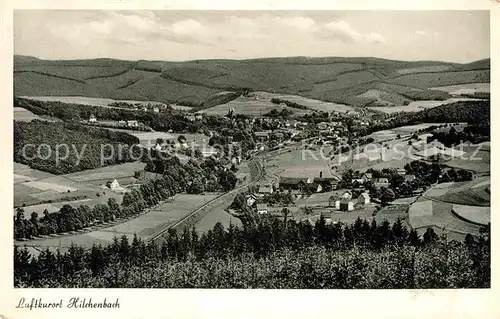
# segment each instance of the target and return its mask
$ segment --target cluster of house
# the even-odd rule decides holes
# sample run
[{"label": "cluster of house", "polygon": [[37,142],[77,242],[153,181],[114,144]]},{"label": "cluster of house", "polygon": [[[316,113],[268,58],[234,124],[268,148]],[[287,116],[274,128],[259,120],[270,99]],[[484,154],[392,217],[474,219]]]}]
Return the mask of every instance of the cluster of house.
[{"label": "cluster of house", "polygon": [[[142,125],[139,121],[135,120],[121,120],[115,123],[119,126],[126,127],[138,127]],[[88,123],[97,123],[98,121],[95,115],[93,114],[92,114],[89,116]]]},{"label": "cluster of house", "polygon": [[[366,172],[362,174],[360,178],[356,178],[351,180],[352,185],[356,185],[360,188],[363,188],[366,183],[369,182],[373,182],[376,189],[383,187],[389,187],[390,185],[388,178],[373,178],[373,174],[368,172]],[[406,172],[404,168],[397,168],[396,170],[397,174],[403,176],[406,182],[411,182],[415,180],[416,176],[412,174],[406,174]]]},{"label": "cluster of house", "polygon": [[197,112],[193,114],[190,114],[186,116],[187,118],[190,122],[201,121],[203,120],[203,112]]},{"label": "cluster of house", "polygon": [[153,105],[149,104],[147,105],[143,105],[141,108],[142,111],[146,112],[150,112],[159,113],[161,109],[164,109],[165,107],[166,106],[159,104],[161,105]]},{"label": "cluster of house", "polygon": [[357,198],[358,199],[353,199],[353,195],[351,191],[345,191],[342,195],[338,196],[331,196],[329,199],[329,207],[335,207],[335,209],[342,211],[350,211],[354,210],[355,206],[363,206],[369,204],[371,201],[370,195],[365,192],[361,193]]},{"label": "cluster of house", "polygon": [[[157,142],[151,149],[161,152],[169,153],[170,151],[174,151],[178,150],[179,151],[188,150],[190,147],[186,139],[181,141],[177,141],[170,143],[165,143],[161,144]],[[219,151],[212,147],[204,146],[206,147],[200,148],[201,153],[203,158],[214,157],[218,157]],[[231,159],[231,162],[235,164],[240,164],[242,158],[238,156]]]},{"label": "cluster of house", "polygon": [[282,190],[290,192],[297,197],[303,196],[305,190],[308,189],[312,193],[318,193],[323,191],[323,189],[337,189],[339,180],[337,176],[323,174],[323,171],[320,171],[318,176],[312,177],[298,177],[280,176],[279,183],[278,187]]}]

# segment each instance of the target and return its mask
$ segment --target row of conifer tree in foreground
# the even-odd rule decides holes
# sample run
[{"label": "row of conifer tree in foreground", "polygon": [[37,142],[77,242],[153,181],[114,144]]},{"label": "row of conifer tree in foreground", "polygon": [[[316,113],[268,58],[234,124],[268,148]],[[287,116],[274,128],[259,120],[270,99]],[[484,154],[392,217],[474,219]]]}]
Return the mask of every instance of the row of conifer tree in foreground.
[{"label": "row of conifer tree in foreground", "polygon": [[105,247],[95,245],[89,249],[72,245],[66,253],[54,253],[47,249],[34,258],[26,249],[16,247],[14,253],[14,274],[16,287],[147,287],[170,288],[196,287],[213,288],[461,288],[478,288],[490,286],[490,238],[467,236],[465,242],[448,241],[437,236],[430,227],[421,239],[413,230],[409,231],[400,219],[391,225],[386,221],[380,224],[359,219],[350,225],[328,225],[322,217],[315,225],[291,220],[286,223],[273,218],[262,218],[253,224],[241,227],[229,226],[227,230],[220,224],[201,236],[193,229],[178,233],[171,229],[162,245],[147,243],[135,236],[131,242],[124,236]]}]

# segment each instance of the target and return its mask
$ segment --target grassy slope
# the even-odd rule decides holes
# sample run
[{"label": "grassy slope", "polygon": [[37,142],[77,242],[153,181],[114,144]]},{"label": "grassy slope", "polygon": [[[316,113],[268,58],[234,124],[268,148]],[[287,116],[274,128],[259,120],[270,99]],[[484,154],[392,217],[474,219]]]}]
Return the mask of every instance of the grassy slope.
[{"label": "grassy slope", "polygon": [[[149,99],[165,102],[186,102],[198,104],[211,99],[219,92],[245,88],[257,90],[299,95],[322,100],[359,106],[369,105],[374,99],[358,96],[371,89],[384,91],[383,99],[400,105],[409,98],[401,94],[409,90],[424,90],[433,86],[490,81],[489,59],[466,64],[459,64],[434,61],[419,61],[415,62],[397,61],[373,58],[343,58],[339,57],[317,58],[296,57],[243,60],[205,60],[182,62],[148,61],[127,61],[108,59],[61,61],[49,61],[23,56],[14,56],[14,89],[16,95],[83,95],[91,97],[122,98],[141,100]],[[412,70],[411,74],[400,74],[402,70]],[[439,69],[447,70],[438,72],[430,71]]]}]

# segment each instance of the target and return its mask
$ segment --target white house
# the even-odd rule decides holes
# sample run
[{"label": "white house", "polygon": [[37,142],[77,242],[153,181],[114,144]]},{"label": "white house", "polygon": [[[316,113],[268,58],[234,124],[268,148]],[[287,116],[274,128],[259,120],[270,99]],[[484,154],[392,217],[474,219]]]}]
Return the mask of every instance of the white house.
[{"label": "white house", "polygon": [[161,144],[157,143],[156,143],[154,147],[152,148],[157,151],[161,151],[162,149],[162,148]]},{"label": "white house", "polygon": [[341,200],[339,204],[339,209],[342,211],[350,211],[354,210],[354,203],[350,200]]},{"label": "white house", "polygon": [[89,118],[88,122],[93,123],[97,122],[96,116],[93,114],[91,114]]},{"label": "white house", "polygon": [[138,125],[138,121],[136,120],[128,120],[127,122],[127,126],[132,127],[137,127]]},{"label": "white house", "polygon": [[154,107],[153,110],[153,112],[158,113],[159,113],[159,108],[158,107]]},{"label": "white house", "polygon": [[369,204],[370,202],[370,197],[368,193],[362,193],[358,198],[358,203],[364,205]]},{"label": "white house", "polygon": [[352,197],[352,193],[349,191],[347,191],[342,194],[342,199],[351,199]]},{"label": "white house", "polygon": [[269,186],[261,186],[258,191],[259,195],[263,196],[265,195],[269,195],[273,193],[273,188]]},{"label": "white house", "polygon": [[406,175],[406,170],[403,168],[397,168],[396,170],[398,174],[402,176]]},{"label": "white house", "polygon": [[256,196],[251,194],[246,196],[246,203],[249,207],[253,206],[253,205],[256,201]]},{"label": "white house", "polygon": [[199,112],[195,113],[195,119],[199,121],[201,121],[203,118],[203,113]]},{"label": "white house", "polygon": [[257,204],[257,213],[260,214],[267,214],[268,212],[267,204]]},{"label": "white house", "polygon": [[[207,150],[203,150],[202,152],[202,156],[206,158],[209,157],[214,156],[218,154],[218,151],[214,149],[211,149]],[[183,147],[186,148],[188,147],[187,143],[185,146],[183,143]]]},{"label": "white house", "polygon": [[119,189],[120,187],[120,186],[117,180],[115,179],[112,181],[110,181],[105,185],[109,188],[113,190]]}]

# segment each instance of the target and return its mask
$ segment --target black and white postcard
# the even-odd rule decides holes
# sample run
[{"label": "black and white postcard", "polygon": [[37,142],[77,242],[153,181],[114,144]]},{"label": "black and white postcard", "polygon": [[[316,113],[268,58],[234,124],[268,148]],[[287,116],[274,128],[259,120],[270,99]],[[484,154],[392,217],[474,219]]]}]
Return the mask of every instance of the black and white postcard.
[{"label": "black and white postcard", "polygon": [[4,122],[2,245],[5,260],[0,317],[17,318],[110,316],[140,318],[281,316],[314,317],[336,313],[347,316],[352,310],[389,317],[493,317],[492,225],[495,191],[492,174],[494,61],[495,16],[499,17],[495,1],[485,1],[476,8],[444,5],[449,1],[436,1],[435,6],[410,8],[353,4],[316,6],[278,5],[236,7],[235,3],[199,9],[193,4],[156,7],[117,1],[100,6],[15,8],[12,14],[4,48],[3,117]]}]

